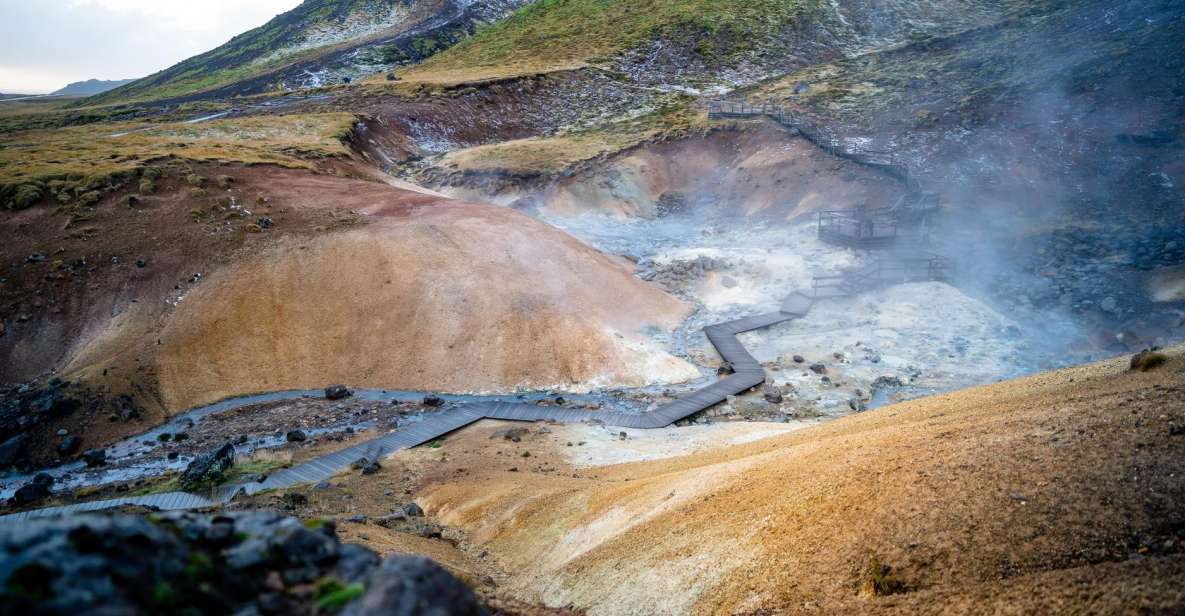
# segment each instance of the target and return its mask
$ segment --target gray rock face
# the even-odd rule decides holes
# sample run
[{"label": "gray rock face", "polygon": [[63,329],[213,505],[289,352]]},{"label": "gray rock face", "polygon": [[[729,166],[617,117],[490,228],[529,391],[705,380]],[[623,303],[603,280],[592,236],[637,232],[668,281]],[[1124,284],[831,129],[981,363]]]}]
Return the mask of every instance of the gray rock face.
[{"label": "gray rock face", "polygon": [[319,614],[314,593],[289,591],[332,578],[345,585],[364,584],[362,596],[344,607],[350,614],[485,614],[469,588],[428,559],[394,556],[384,562],[373,552],[361,546],[340,544],[333,523],[310,524],[272,512],[244,512],[204,515],[189,513],[160,513],[151,519],[129,515],[83,515],[57,519],[39,519],[0,528],[0,587],[7,589],[0,604],[0,613],[49,615],[206,613]]}]

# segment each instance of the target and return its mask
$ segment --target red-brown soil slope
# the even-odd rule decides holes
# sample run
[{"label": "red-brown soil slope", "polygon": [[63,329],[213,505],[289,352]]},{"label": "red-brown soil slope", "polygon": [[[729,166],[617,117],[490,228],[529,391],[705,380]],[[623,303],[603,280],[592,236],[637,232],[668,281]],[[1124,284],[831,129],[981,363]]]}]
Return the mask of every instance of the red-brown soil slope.
[{"label": "red-brown soil slope", "polygon": [[[444,464],[418,500],[436,520],[465,529],[476,553],[482,549],[507,577],[501,590],[556,606],[570,604],[596,614],[844,612],[895,611],[914,613],[1178,613],[1185,608],[1185,552],[1185,348],[1175,348],[1168,363],[1149,372],[1129,371],[1127,357],[899,404],[753,443],[678,458],[598,468],[547,472],[507,472],[505,465],[467,465],[464,474]],[[481,445],[462,434],[446,450],[461,452]],[[536,442],[531,460],[549,458]]]},{"label": "red-brown soil slope", "polygon": [[[231,394],[296,387],[320,387],[334,381],[388,388],[482,390],[537,385],[583,387],[692,376],[690,366],[657,350],[641,330],[677,326],[689,307],[634,277],[629,263],[598,252],[566,234],[506,208],[462,202],[349,177],[360,174],[347,166],[325,173],[275,167],[161,161],[162,175],[153,194],[139,194],[132,185],[114,190],[90,207],[45,205],[0,215],[5,241],[0,248],[0,382],[19,382],[51,374],[82,383],[90,393],[83,412],[39,425],[33,440],[51,445],[59,427],[85,436],[87,448],[142,430],[166,414]],[[139,413],[111,412],[109,405],[129,394]]]},{"label": "red-brown soil slope", "polygon": [[392,196],[365,211],[370,225],[315,240],[288,242],[216,275],[185,299],[163,330],[158,363],[162,395],[171,409],[236,394],[348,382],[358,386],[431,390],[478,391],[552,387],[582,388],[590,385],[630,385],[695,376],[687,364],[660,351],[642,335],[644,327],[674,328],[686,317],[688,306],[635,278],[628,263],[595,250],[559,230],[507,208],[454,201],[392,190]]}]

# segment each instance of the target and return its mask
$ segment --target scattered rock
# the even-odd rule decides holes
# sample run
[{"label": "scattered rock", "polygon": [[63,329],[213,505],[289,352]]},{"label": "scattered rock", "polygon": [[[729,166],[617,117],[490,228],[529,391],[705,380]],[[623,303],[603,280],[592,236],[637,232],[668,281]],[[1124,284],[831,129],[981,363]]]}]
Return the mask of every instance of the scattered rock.
[{"label": "scattered rock", "polygon": [[355,461],[351,466],[354,470],[360,470],[363,475],[371,475],[376,473],[382,468],[379,462],[375,460],[371,460],[365,457],[363,457]]},{"label": "scattered rock", "polygon": [[803,356],[799,355],[794,355],[793,357],[793,361],[800,364],[805,362],[805,358]]},{"label": "scattered rock", "polygon": [[57,446],[57,453],[62,457],[73,455],[81,446],[82,441],[80,437],[76,436],[68,436]]},{"label": "scattered rock", "polygon": [[404,512],[406,513],[408,517],[423,517],[424,513],[423,509],[417,504],[412,501],[403,507]]},{"label": "scattered rock", "polygon": [[892,387],[903,387],[903,382],[899,377],[893,376],[880,376],[872,383],[873,390]]},{"label": "scattered rock", "polygon": [[816,363],[809,366],[809,369],[817,374],[824,374],[828,371],[825,365],[820,363]]},{"label": "scattered rock", "polygon": [[344,385],[332,385],[324,389],[325,398],[331,400],[337,400],[346,398],[352,396],[353,392]]},{"label": "scattered rock", "polygon": [[423,398],[423,404],[426,406],[436,408],[443,406],[445,404],[445,400],[438,396],[434,395],[429,395]]},{"label": "scattered rock", "polygon": [[52,476],[46,473],[39,473],[33,478],[31,482],[17,489],[14,494],[13,499],[14,504],[21,506],[25,506],[37,503],[47,498],[51,495],[51,488],[55,480]]},{"label": "scattered rock", "polygon": [[87,467],[97,467],[105,465],[107,456],[105,449],[96,449],[94,450],[88,450],[82,454],[82,458]]},{"label": "scattered rock", "polygon": [[233,444],[228,442],[212,452],[197,457],[188,465],[181,477],[180,484],[182,488],[188,490],[207,485],[219,483],[225,479],[226,472],[232,468],[235,462],[235,450]]},{"label": "scattered rock", "polygon": [[853,411],[858,412],[862,412],[866,410],[866,404],[862,399],[853,397],[848,400],[849,408]]},{"label": "scattered rock", "polygon": [[780,404],[783,400],[783,395],[781,389],[776,386],[771,384],[766,384],[763,390],[763,396],[766,401],[772,404]]},{"label": "scattered rock", "polygon": [[512,428],[505,430],[496,432],[489,437],[492,439],[501,437],[505,440],[516,442],[521,442],[522,438],[529,434],[529,429],[519,427],[521,428]]},{"label": "scattered rock", "polygon": [[293,430],[286,433],[285,437],[287,442],[302,442],[307,440],[307,435],[301,430]]}]

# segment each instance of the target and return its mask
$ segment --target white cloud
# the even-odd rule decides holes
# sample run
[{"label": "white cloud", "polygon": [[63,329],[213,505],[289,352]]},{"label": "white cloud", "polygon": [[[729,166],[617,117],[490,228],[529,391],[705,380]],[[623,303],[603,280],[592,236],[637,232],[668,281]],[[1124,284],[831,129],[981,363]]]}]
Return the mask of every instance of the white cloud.
[{"label": "white cloud", "polygon": [[228,38],[242,31],[262,24],[272,17],[299,4],[298,0],[81,0],[68,0],[71,8],[88,8],[93,7],[108,11],[142,15],[169,24],[172,29],[194,32],[215,32]]},{"label": "white cloud", "polygon": [[0,92],[44,92],[59,88],[68,82],[92,78],[110,79],[143,77],[190,57],[217,47],[239,33],[263,24],[276,15],[300,4],[300,0],[51,0],[43,3],[24,0],[0,0]]}]

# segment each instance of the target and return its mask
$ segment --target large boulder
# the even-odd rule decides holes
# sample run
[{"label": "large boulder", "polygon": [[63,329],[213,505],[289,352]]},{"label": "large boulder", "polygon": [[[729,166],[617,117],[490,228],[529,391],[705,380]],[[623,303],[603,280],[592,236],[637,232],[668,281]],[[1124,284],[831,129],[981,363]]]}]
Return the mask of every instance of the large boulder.
[{"label": "large boulder", "polygon": [[337,384],[327,387],[324,391],[325,398],[332,400],[340,400],[351,396],[353,392],[344,385]]},{"label": "large boulder", "polygon": [[10,467],[16,465],[22,461],[25,455],[28,438],[26,434],[18,434],[0,443],[0,468]]},{"label": "large boulder", "polygon": [[192,489],[221,482],[235,463],[235,449],[232,443],[226,443],[214,451],[197,457],[188,465],[181,478],[181,486],[185,489]]},{"label": "large boulder", "polygon": [[46,473],[39,473],[34,477],[32,481],[16,490],[12,499],[13,503],[19,506],[24,506],[37,503],[47,498],[51,495],[51,487],[55,481],[53,477]]},{"label": "large boulder", "polygon": [[87,467],[97,467],[105,465],[107,456],[106,451],[102,449],[97,449],[93,450],[88,450],[82,454],[82,458]]},{"label": "large boulder", "polygon": [[434,562],[426,558],[415,556],[393,556],[368,575],[365,593],[343,610],[342,616],[417,616],[428,615],[451,616],[476,616],[487,614],[470,589]]},{"label": "large boulder", "polygon": [[[273,512],[238,512],[207,515],[184,512],[158,514],[150,518],[120,514],[95,514],[31,520],[18,525],[0,525],[0,588],[5,588],[0,613],[53,615],[195,613],[315,614],[341,606],[350,614],[485,614],[469,589],[438,566],[420,557],[392,556],[383,563],[375,553],[361,546],[340,544],[333,523],[309,523]],[[330,591],[299,592],[311,588],[340,590],[328,602]]]}]

